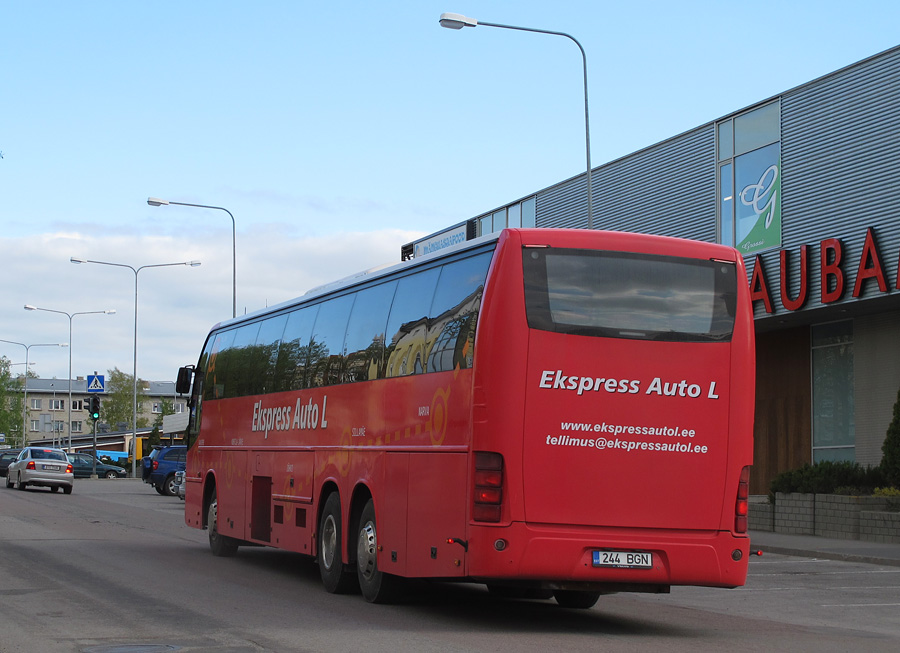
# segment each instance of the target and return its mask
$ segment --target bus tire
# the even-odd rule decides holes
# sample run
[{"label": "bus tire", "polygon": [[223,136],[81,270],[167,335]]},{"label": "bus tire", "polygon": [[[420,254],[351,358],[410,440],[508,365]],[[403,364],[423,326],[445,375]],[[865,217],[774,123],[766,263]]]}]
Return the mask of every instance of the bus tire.
[{"label": "bus tire", "polygon": [[342,522],[340,498],[338,492],[333,492],[327,497],[319,524],[318,535],[317,560],[323,585],[329,593],[340,594],[348,593],[354,590],[355,576],[348,572],[347,566],[342,562]]},{"label": "bus tire", "polygon": [[213,489],[208,508],[207,517],[209,545],[213,555],[219,557],[231,557],[237,554],[238,547],[237,541],[232,538],[222,535],[218,532],[217,523],[217,497],[216,490]]},{"label": "bus tire", "polygon": [[402,585],[402,578],[383,572],[378,568],[377,559],[378,546],[374,504],[373,500],[369,499],[363,510],[360,518],[357,542],[357,573],[360,589],[365,599],[372,603],[389,603],[394,601],[399,597]]},{"label": "bus tire", "polygon": [[555,590],[553,594],[556,601],[561,607],[577,609],[588,609],[594,606],[600,597],[600,592],[583,591],[575,590]]}]

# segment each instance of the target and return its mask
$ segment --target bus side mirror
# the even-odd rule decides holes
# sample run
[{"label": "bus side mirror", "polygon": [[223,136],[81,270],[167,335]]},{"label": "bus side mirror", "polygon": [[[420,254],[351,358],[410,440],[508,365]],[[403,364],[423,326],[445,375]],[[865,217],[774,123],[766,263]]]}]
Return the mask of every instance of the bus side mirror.
[{"label": "bus side mirror", "polygon": [[193,377],[194,370],[193,366],[188,366],[179,368],[176,383],[176,392],[183,395],[189,393]]}]

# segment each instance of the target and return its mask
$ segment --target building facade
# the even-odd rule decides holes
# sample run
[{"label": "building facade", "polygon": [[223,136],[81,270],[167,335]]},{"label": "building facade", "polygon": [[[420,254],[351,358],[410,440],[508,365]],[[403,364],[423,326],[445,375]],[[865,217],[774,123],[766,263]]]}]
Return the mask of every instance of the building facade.
[{"label": "building facade", "polygon": [[[656,234],[730,244],[744,254],[754,307],[757,342],[757,372],[754,463],[750,490],[765,494],[772,476],[810,462],[841,459],[877,466],[900,383],[900,50],[899,46],[592,170],[593,228]],[[514,226],[586,228],[586,175],[581,174],[465,222],[467,238]],[[404,257],[454,241],[442,232],[403,247]],[[460,224],[447,230],[459,238]]]},{"label": "building facade", "polygon": [[[102,406],[107,392],[88,392],[88,381],[84,376],[71,380],[71,407],[69,403],[69,379],[50,379],[28,378],[25,396],[26,435],[28,442],[47,439],[68,443],[69,437],[78,438],[92,434],[93,424],[89,414],[89,405],[91,396],[99,396],[101,400],[101,418],[98,423],[98,432],[125,431],[128,427],[125,423],[109,424],[103,419]],[[143,382],[140,390],[144,400],[138,402],[137,418],[139,423],[143,420],[151,426],[163,415],[164,403],[174,407],[175,414],[187,413],[186,398],[175,395],[173,382]]]}]

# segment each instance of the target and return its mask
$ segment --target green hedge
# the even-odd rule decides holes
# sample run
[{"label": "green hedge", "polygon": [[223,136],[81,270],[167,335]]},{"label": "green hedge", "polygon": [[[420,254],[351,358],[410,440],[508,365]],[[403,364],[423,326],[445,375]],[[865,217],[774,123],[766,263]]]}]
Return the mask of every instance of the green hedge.
[{"label": "green hedge", "polygon": [[810,465],[806,464],[801,468],[780,473],[770,482],[770,498],[777,492],[788,493],[792,492],[834,494],[872,494],[875,489],[889,484],[881,467],[864,467],[854,462],[837,462],[825,461]]}]

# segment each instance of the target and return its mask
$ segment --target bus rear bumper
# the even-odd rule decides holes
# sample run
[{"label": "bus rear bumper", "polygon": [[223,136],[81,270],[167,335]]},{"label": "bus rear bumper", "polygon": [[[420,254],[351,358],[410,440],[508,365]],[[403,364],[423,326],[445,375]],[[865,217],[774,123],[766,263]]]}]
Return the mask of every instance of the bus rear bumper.
[{"label": "bus rear bumper", "polygon": [[[467,560],[469,576],[483,582],[510,580],[538,581],[545,587],[588,586],[615,591],[665,591],[672,585],[689,585],[736,588],[746,582],[749,553],[749,536],[736,536],[727,531],[686,531],[639,529],[577,528],[560,526],[514,523],[504,527],[471,526]],[[604,562],[603,552],[651,553],[650,566],[623,566],[631,562],[647,560],[645,556],[619,556],[620,566],[598,566]]]}]

